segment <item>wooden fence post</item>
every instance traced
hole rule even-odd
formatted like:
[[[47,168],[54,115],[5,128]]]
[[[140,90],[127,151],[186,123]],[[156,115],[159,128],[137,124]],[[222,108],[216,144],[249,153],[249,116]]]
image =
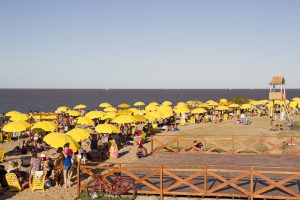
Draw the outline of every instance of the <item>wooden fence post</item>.
[[[294,147],[295,145],[293,143],[293,137],[291,137],[291,150],[290,155],[294,155]]]
[[[234,136],[232,136],[232,154],[236,153],[235,152],[234,143],[235,139],[234,141]]]
[[[251,170],[250,174],[251,172],[250,177],[250,199],[253,200],[254,196],[254,178],[253,169],[254,169],[252,165]]]
[[[163,192],[163,165],[161,165],[160,176],[160,199],[163,200],[164,199]]]
[[[77,197],[80,198],[80,186],[81,188],[80,183],[80,161],[79,159],[77,166]]]
[[[151,136],[151,154],[153,154],[153,136]]]
[[[177,134],[177,152],[181,151],[179,149],[179,136]]]
[[[207,165],[205,165],[205,169],[204,180],[204,196],[208,195],[207,194],[207,167],[208,169]]]

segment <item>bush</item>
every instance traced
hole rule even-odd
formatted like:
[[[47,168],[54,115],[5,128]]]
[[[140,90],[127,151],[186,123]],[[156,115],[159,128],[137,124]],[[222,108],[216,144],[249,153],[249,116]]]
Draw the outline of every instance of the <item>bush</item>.
[[[232,97],[230,100],[230,102],[238,104],[242,105],[240,104],[245,104],[249,102],[249,99],[245,97],[234,96],[236,97]]]

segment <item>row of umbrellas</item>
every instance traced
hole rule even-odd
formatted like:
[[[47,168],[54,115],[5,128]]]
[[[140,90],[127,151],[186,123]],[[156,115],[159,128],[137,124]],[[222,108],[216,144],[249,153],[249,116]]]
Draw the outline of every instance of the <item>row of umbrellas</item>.
[[[130,105],[126,103],[118,104],[118,109],[107,103],[102,103],[98,105],[103,109],[102,111],[98,110],[91,111],[82,116],[81,109],[86,109],[88,106],[81,104],[77,105],[72,109],[66,106],[58,107],[56,110],[60,112],[69,114],[71,116],[75,117],[75,122],[80,125],[89,126],[94,126],[94,119],[106,120],[112,123],[119,124],[152,121],[163,118],[167,118],[173,116],[174,114],[179,115],[183,113],[199,114],[203,114],[207,112],[209,107],[219,111],[226,111],[234,108],[243,109],[252,109],[252,108],[260,105],[264,105],[268,107],[272,107],[275,105],[281,105],[283,101],[278,101],[258,100],[260,101],[251,100],[246,104],[231,104],[227,99],[220,99],[220,101],[218,102],[211,100],[205,102],[195,101],[179,102],[172,108],[173,103],[170,101],[165,101],[161,104],[153,102],[147,105],[141,101],[134,103],[134,107],[130,107]],[[69,142],[72,149],[75,150],[78,148],[78,141],[84,140],[90,136],[90,132],[88,129],[78,128],[73,129],[65,134],[54,132],[57,128],[57,124],[52,121],[41,121],[44,120],[52,120],[56,119],[57,115],[35,115],[27,114],[16,111],[10,111],[4,115],[10,117],[11,122],[5,125],[2,129],[5,132],[21,132],[29,129],[36,130],[40,129],[46,132],[51,132],[44,137],[44,141],[54,148],[62,146],[66,143]],[[95,126],[96,133],[118,133],[119,129],[113,124],[106,123]],[[300,106],[300,98],[296,97],[291,102],[287,100],[285,103],[292,107]],[[26,121],[32,116],[37,122],[32,125]]]

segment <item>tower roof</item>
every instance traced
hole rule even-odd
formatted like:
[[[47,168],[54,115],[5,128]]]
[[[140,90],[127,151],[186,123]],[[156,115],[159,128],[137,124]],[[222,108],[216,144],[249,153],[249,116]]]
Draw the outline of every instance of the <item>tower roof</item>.
[[[272,85],[284,85],[285,84],[285,80],[284,76],[273,76],[273,77],[269,84]]]

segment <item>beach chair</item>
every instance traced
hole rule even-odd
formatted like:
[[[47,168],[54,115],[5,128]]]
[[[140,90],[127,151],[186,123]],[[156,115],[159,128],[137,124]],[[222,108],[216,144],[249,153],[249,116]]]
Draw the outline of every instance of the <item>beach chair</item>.
[[[190,124],[195,124],[196,123],[195,118],[191,118],[189,121]]]
[[[153,129],[157,129],[158,125],[157,123],[153,123],[152,125]]]
[[[180,125],[181,126],[185,126],[186,121],[185,120],[181,120]]]
[[[3,141],[5,142],[10,142],[12,139],[12,134],[13,133],[9,132],[7,134],[6,140]]]
[[[0,162],[4,162],[4,149],[0,149]]]
[[[224,120],[228,120],[229,115],[228,114],[224,114],[223,119]]]
[[[43,190],[44,192],[45,188],[44,190],[44,185],[45,181],[46,173],[45,173],[42,171],[36,171],[32,178],[31,185],[30,183],[30,188],[32,191],[33,193],[36,190]]]
[[[7,173],[5,176],[7,183],[11,192],[19,192],[23,189],[22,188],[18,179],[16,175],[17,174],[11,173]]]

